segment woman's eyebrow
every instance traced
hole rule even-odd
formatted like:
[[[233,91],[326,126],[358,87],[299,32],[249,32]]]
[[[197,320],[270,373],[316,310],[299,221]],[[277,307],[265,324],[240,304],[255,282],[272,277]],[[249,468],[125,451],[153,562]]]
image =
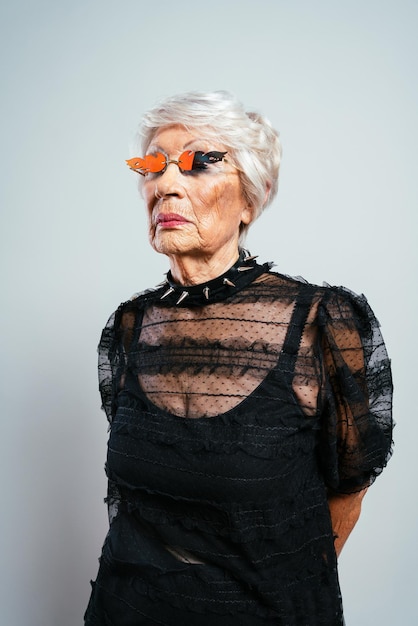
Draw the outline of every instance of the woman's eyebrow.
[[[197,137],[190,140],[184,144],[183,149],[183,150],[187,149],[187,147],[197,142],[197,143],[201,142],[202,143],[209,143],[209,139],[201,138]],[[147,153],[158,151],[160,151],[165,154],[168,154],[164,148],[158,144],[154,145],[148,146]]]
[[[164,152],[165,154],[165,150],[162,147],[157,144],[158,145],[153,145],[148,147],[147,149],[147,153],[158,151]]]
[[[185,144],[184,143],[184,148],[186,148],[190,145],[197,142],[202,142],[209,143],[209,140],[204,138],[197,137],[197,138],[192,139]]]

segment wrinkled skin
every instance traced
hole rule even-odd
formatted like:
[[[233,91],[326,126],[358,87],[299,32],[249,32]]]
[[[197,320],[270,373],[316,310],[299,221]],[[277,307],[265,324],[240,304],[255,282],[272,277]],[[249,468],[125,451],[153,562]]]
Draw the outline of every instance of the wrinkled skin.
[[[173,278],[184,285],[200,283],[220,275],[234,263],[238,256],[239,224],[249,224],[253,217],[253,210],[244,199],[238,172],[227,160],[210,165],[206,170],[195,173],[182,173],[176,163],[169,164],[164,173],[146,174],[142,188],[149,220],[149,240],[155,251],[169,256]],[[163,152],[171,160],[176,160],[185,149],[207,151],[228,151],[224,144],[206,140],[203,131],[190,131],[181,126],[176,125],[161,128],[154,136],[147,150],[149,154]]]

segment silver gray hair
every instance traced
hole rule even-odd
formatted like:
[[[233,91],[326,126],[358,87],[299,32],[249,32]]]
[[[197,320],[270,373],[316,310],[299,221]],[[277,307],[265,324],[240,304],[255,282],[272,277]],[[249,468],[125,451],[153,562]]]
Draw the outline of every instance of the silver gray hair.
[[[255,112],[246,112],[242,104],[231,94],[225,91],[191,92],[170,97],[160,102],[143,116],[142,122],[139,130],[143,154],[145,154],[156,132],[163,127],[180,124],[188,129],[203,129],[205,138],[221,142],[228,149],[228,160],[238,169],[244,198],[254,210],[253,222],[272,201],[277,193],[279,172],[282,150],[278,133],[264,116]],[[244,242],[249,226],[242,223],[240,233],[240,246]]]

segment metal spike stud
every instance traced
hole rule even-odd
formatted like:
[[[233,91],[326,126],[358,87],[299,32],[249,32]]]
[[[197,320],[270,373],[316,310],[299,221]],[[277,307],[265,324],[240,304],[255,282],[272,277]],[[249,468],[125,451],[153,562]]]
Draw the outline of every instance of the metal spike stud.
[[[256,259],[260,255],[256,255],[254,256],[248,256],[243,259],[243,262],[248,262]]]
[[[224,278],[223,280],[223,284],[231,287],[235,287],[236,285],[231,281],[227,278]]]
[[[169,287],[169,289],[161,296],[160,300],[161,300],[165,298],[175,291],[175,289],[171,287]]]
[[[203,293],[207,301],[208,299],[209,301],[209,287],[206,286],[203,290]]]
[[[241,266],[237,268],[237,271],[240,272],[244,272],[249,270],[254,269],[254,266],[247,267],[245,266]]]
[[[176,303],[177,306],[179,304],[189,296],[189,292],[187,291],[183,291]]]

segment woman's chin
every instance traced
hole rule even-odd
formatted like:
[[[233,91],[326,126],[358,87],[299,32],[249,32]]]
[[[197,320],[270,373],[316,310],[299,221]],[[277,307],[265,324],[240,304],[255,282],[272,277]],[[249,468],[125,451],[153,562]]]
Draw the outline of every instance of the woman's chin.
[[[151,241],[151,245],[156,252],[167,255],[180,255],[189,253],[196,249],[196,244],[183,236],[175,230],[166,230],[157,234]]]

